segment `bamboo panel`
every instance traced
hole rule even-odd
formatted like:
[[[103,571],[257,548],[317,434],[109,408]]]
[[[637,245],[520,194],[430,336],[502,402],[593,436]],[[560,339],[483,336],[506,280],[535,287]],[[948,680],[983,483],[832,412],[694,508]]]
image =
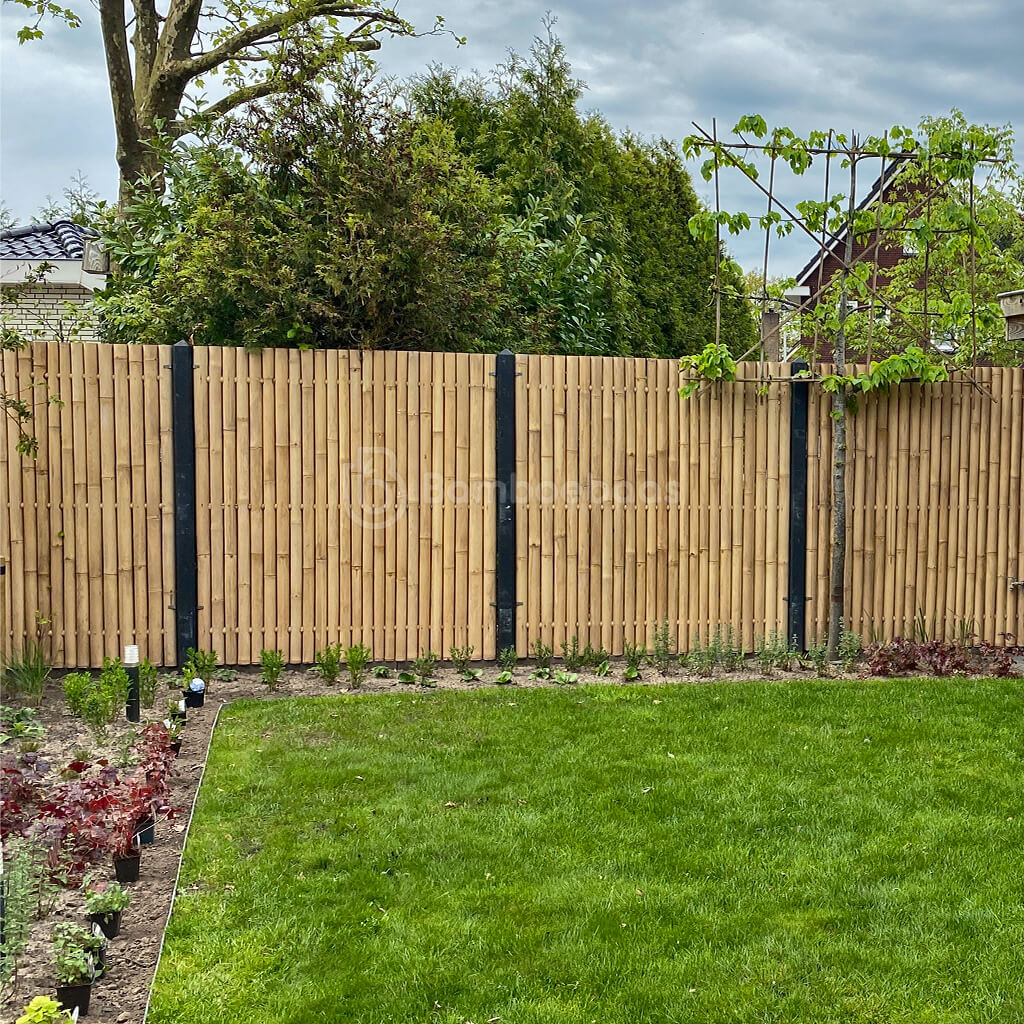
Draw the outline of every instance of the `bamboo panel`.
[[[937,385],[904,384],[887,394],[861,396],[853,417],[848,465],[848,624],[868,641],[913,635],[921,620],[928,635],[953,641],[968,633],[985,642],[1002,643],[1009,636],[1024,637],[1024,599],[1009,588],[1009,577],[1020,578],[1024,569],[1019,543],[1024,527],[1024,506],[1021,499],[1023,373],[1019,370],[981,367],[976,372],[977,387],[965,376]],[[808,565],[808,584],[814,585],[820,607],[808,632],[827,629],[828,561],[831,544],[829,463],[831,458],[828,396],[819,395],[812,400],[810,473],[812,507],[816,502],[820,513],[809,515],[808,551],[818,551],[817,566]]]
[[[142,654],[157,663],[165,661],[168,625],[173,649],[173,619],[167,618],[174,593],[165,581],[164,566],[173,563],[173,536],[160,530],[162,513],[172,502],[171,475],[161,471],[171,460],[170,434],[161,430],[160,409],[170,402],[169,348],[139,350],[89,343],[36,342],[18,352],[3,354],[0,389],[27,400],[33,415],[26,428],[38,439],[36,458],[18,455],[15,422],[4,416],[0,435],[0,559],[9,567],[4,582],[9,610],[0,645],[10,653],[38,638],[54,668],[99,667],[104,656],[118,656],[126,644],[138,643]]]
[[[485,357],[388,352],[240,352],[197,350],[198,379],[207,378],[197,402],[197,446],[205,484],[197,489],[197,529],[207,537],[200,544],[200,604],[208,601],[212,613],[201,617],[200,644],[214,647],[226,662],[258,663],[261,647],[279,647],[291,663],[308,663],[326,643],[365,643],[379,660],[406,660],[429,648],[446,657],[450,646],[472,643],[478,656],[494,657],[494,499],[492,495],[494,431],[493,383]]]

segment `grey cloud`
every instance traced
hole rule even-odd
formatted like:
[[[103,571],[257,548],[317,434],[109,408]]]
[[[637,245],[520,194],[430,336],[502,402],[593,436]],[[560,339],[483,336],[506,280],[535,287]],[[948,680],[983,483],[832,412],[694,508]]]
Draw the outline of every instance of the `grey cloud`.
[[[444,36],[392,41],[378,57],[383,70],[399,76],[413,74],[434,61],[485,72],[504,59],[508,47],[526,50],[550,7],[577,72],[590,83],[582,106],[600,111],[613,127],[679,140],[691,131],[691,120],[729,127],[739,115],[755,111],[799,131],[826,127],[874,132],[894,123],[916,123],[923,114],[940,114],[957,105],[972,119],[1000,123],[1019,117],[1024,105],[1024,86],[1019,77],[1021,20],[1015,0],[680,0],[611,5],[580,0],[403,0],[401,14],[423,27],[440,11],[453,31],[469,37],[465,48]],[[54,28],[43,45],[18,47],[12,42],[16,17],[6,16],[0,34],[3,62],[3,197],[23,218],[34,210],[47,192],[57,193],[77,167],[86,171],[95,186],[111,195],[115,188],[114,149],[101,51],[94,26],[73,33]],[[754,189],[735,177],[723,180],[723,205],[759,212],[764,201]],[[789,272],[803,263],[809,252],[803,241],[795,237],[774,245],[773,271]],[[763,240],[750,237],[730,241],[741,263],[758,266]],[[784,201],[818,193],[821,180],[812,175],[807,181],[782,185]],[[698,192],[710,199],[708,187],[695,175]]]

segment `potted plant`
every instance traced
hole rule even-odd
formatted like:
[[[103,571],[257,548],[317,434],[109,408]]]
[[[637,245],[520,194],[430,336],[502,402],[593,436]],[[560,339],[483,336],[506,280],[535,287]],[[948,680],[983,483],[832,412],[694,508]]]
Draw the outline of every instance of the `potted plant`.
[[[134,801],[126,801],[114,815],[110,835],[110,846],[117,882],[123,885],[135,882],[139,879],[141,853],[136,832],[136,824],[140,816],[148,811],[148,806]]]
[[[123,911],[131,903],[131,894],[118,883],[97,882],[95,886],[87,884],[85,900],[90,922],[99,926],[108,939],[112,939],[119,935]]]
[[[61,1008],[61,1004],[47,995],[40,995],[33,998],[25,1007],[22,1015],[17,1019],[16,1024],[70,1024],[73,1019],[70,1012]]]
[[[198,708],[204,705],[206,685],[202,679],[195,678],[190,681],[187,687],[183,689],[185,708]]]
[[[88,1012],[92,983],[97,974],[97,961],[102,963],[105,944],[104,938],[76,924],[65,922],[54,927],[54,961],[57,999],[63,1009],[73,1013],[77,1009],[80,1016],[85,1016]]]
[[[176,757],[180,753],[182,742],[182,736],[183,722],[179,721],[171,721],[168,726],[169,748]]]

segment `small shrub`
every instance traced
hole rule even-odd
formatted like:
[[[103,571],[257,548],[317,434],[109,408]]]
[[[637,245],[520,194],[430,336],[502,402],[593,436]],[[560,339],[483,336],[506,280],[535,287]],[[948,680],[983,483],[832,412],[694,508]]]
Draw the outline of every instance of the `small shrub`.
[[[553,652],[552,648],[544,644],[542,640],[538,638],[530,648],[538,668],[545,669],[550,669]]]
[[[850,672],[861,654],[863,644],[861,636],[844,628],[840,633],[837,651],[838,658],[845,671]]]
[[[261,679],[272,692],[278,688],[284,665],[283,652],[279,649],[261,649],[260,655]]]
[[[602,664],[607,664],[609,659],[609,653],[602,648],[595,648],[588,642],[582,654],[582,667],[597,671]]]
[[[498,664],[503,671],[512,672],[516,669],[518,662],[518,654],[514,646],[507,646],[500,651],[498,655]]]
[[[211,678],[219,681],[230,682],[235,681],[238,677],[238,673],[235,668],[227,667],[222,667],[214,670],[211,674]]]
[[[979,670],[981,674],[995,677],[1004,678],[1014,676],[1012,652],[1007,648],[988,643],[981,643],[975,652],[979,663]]]
[[[868,674],[886,677],[902,675],[918,666],[916,645],[904,638],[896,637],[887,644],[877,644],[868,649],[867,656]]]
[[[571,672],[578,672],[583,665],[583,656],[580,649],[578,636],[573,636],[570,641],[561,643],[563,665],[566,671]]]
[[[41,701],[45,685],[50,675],[50,668],[41,644],[37,641],[27,641],[19,653],[13,653],[5,664],[3,676],[5,689],[9,695],[17,697],[23,703],[37,706]]]
[[[625,680],[634,680],[640,678],[640,670],[641,666],[647,657],[647,652],[645,647],[641,645],[637,645],[626,642],[623,649],[626,665],[624,676]]]
[[[72,714],[83,719],[94,733],[99,734],[117,717],[127,698],[129,686],[129,677],[119,659],[106,658],[98,678],[87,672],[70,673],[64,677],[62,684],[67,705]]]
[[[201,649],[189,648],[186,653],[186,661],[183,667],[183,674],[187,683],[196,677],[208,684],[212,681],[218,662],[218,654],[214,651],[205,651]]]
[[[139,665],[139,684],[140,700],[144,707],[152,708],[155,702],[157,675],[157,670],[146,657]]]
[[[658,672],[663,675],[667,674],[669,666],[672,662],[672,643],[668,621],[666,617],[660,624],[655,624],[653,631],[653,639],[650,657],[651,662]]]
[[[737,639],[736,633],[730,623],[724,626],[720,625],[716,627],[709,649],[716,663],[727,671],[736,671],[743,667],[745,654],[741,641]]]
[[[470,664],[475,648],[471,645],[467,645],[462,647],[451,646],[449,650],[449,656],[455,669],[464,677],[470,673]]]
[[[792,659],[792,652],[788,643],[778,630],[773,630],[766,639],[762,637],[757,647],[756,654],[761,669],[768,675],[773,669],[784,669],[790,666]]]
[[[344,656],[344,651],[340,643],[332,645],[328,644],[322,649],[315,652],[314,659],[314,671],[319,675],[326,685],[333,685],[338,681],[342,660]]]
[[[416,682],[423,686],[435,686],[434,678],[437,660],[437,655],[428,649],[411,662],[410,666]]]
[[[932,640],[918,645],[916,653],[917,659],[919,664],[935,675],[944,677],[956,674],[963,674],[967,671],[969,659],[967,649],[952,643],[948,643],[938,640]]]
[[[684,656],[686,669],[694,675],[701,677],[711,676],[717,660],[717,653],[713,643],[705,647],[702,643],[699,633],[695,633],[692,640],[690,651]]]
[[[131,893],[116,882],[104,883],[100,882],[94,887],[87,884],[85,890],[86,913],[91,914],[105,914],[124,910],[131,904]]]
[[[359,688],[366,673],[367,668],[372,660],[372,651],[363,644],[350,646],[345,652],[344,657],[346,666],[349,672],[351,688]]]
[[[827,641],[823,640],[815,644],[808,645],[806,653],[806,659],[811,665],[818,676],[823,678],[827,676],[828,672],[828,646]]]

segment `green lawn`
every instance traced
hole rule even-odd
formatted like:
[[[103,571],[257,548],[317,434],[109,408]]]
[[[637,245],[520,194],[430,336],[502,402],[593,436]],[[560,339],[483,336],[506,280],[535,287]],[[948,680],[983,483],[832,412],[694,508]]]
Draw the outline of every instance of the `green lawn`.
[[[762,683],[455,692],[234,704],[223,712],[189,840],[182,880],[153,997],[149,1024],[204,1022],[510,1024],[685,1022],[964,1022],[1024,1020],[1024,926],[1023,683],[1018,680],[895,681],[884,682]]]

